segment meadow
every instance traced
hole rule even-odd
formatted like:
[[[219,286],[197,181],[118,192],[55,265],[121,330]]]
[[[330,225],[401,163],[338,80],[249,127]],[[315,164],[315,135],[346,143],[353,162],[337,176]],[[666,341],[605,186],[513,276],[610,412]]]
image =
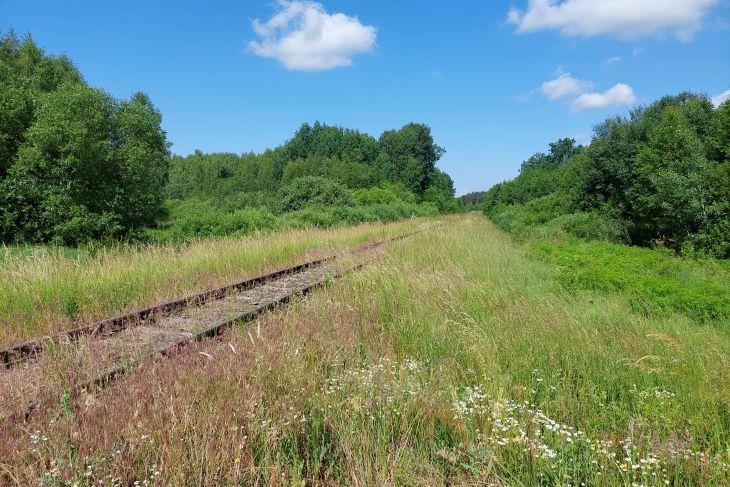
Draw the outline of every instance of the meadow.
[[[3,424],[0,451],[0,480],[10,485],[534,485],[647,486],[730,485],[730,324],[717,303],[700,308],[718,311],[713,317],[693,306],[664,306],[661,295],[649,293],[651,276],[674,273],[691,303],[711,286],[726,305],[730,286],[713,264],[687,260],[663,252],[585,244],[591,259],[574,252],[584,244],[572,240],[516,241],[477,213],[445,218],[447,225],[389,245],[376,261],[281,311],[273,312],[226,335],[134,372],[104,390],[75,396],[59,385],[53,392],[57,406],[37,412],[22,426]],[[601,281],[602,268],[589,265],[594,256],[613,266],[614,286]],[[333,230],[340,242],[364,239],[362,229]],[[652,267],[619,266],[627,255],[656,262]],[[330,232],[310,234],[309,242],[335,240]],[[267,245],[293,245],[287,233]],[[567,253],[576,253],[576,263],[568,262]],[[633,255],[634,250],[657,253]]]
[[[195,239],[182,243],[175,243],[91,245],[79,248],[48,246],[0,246],[0,343],[48,334],[72,327],[74,323],[88,322],[210,288],[220,286],[347,247],[408,232],[418,227],[424,220],[412,219],[390,224],[368,224],[327,230],[314,228],[278,231],[206,240]]]

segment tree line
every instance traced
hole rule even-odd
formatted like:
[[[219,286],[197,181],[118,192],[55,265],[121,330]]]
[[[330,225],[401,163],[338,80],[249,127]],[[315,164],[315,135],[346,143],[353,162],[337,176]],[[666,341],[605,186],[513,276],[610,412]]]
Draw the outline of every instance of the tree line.
[[[425,124],[410,123],[397,130],[388,130],[378,139],[358,131],[316,123],[312,125],[305,123],[299,128],[291,139],[281,146],[260,154],[249,153],[240,155],[222,153],[204,154],[198,151],[186,157],[176,156],[172,157],[167,195],[171,199],[186,199],[195,198],[240,201],[239,206],[267,206],[274,210],[279,209],[278,203],[296,180],[307,177],[313,193],[330,191],[336,186],[344,193],[370,188],[377,188],[381,191],[369,192],[371,201],[377,193],[381,202],[387,202],[393,198],[408,201],[430,202],[444,210],[455,205],[453,181],[447,174],[434,166],[445,150],[434,143],[430,128]]]
[[[251,208],[259,221],[271,221],[271,215],[311,208],[345,207],[402,204],[397,212],[382,208],[368,212],[359,211],[357,218],[375,219],[414,213],[459,210],[451,178],[435,166],[445,150],[434,142],[429,126],[412,122],[399,129],[386,131],[377,139],[355,130],[321,124],[303,124],[287,143],[259,154],[196,153],[186,156],[171,155],[166,134],[161,127],[161,114],[144,93],[134,93],[128,100],[118,99],[88,84],[68,57],[45,54],[28,35],[20,39],[12,30],[0,37],[0,242],[78,244],[90,240],[144,237],[150,229],[174,225],[174,219],[203,214],[219,221],[237,221],[232,212]]]
[[[589,146],[578,146],[573,139],[561,139],[551,144],[547,153],[536,153],[523,163],[516,179],[495,185],[486,193],[483,210],[499,225],[518,234],[525,234],[539,226],[551,226],[585,238],[601,238],[643,246],[663,246],[687,255],[709,255],[722,258],[730,258],[730,102],[714,107],[708,96],[686,92],[675,96],[666,96],[648,106],[636,108],[626,117],[611,117],[596,126]]]
[[[486,191],[476,191],[474,192],[470,192],[458,197],[459,201],[463,204],[466,210],[472,211],[481,209],[484,203],[487,193]]]

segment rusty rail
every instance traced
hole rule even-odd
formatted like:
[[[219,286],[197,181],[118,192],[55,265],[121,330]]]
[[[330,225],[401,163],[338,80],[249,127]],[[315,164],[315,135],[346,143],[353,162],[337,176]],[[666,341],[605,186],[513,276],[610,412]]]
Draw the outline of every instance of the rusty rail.
[[[170,301],[84,326],[61,332],[51,337],[40,337],[14,346],[21,347],[31,344],[30,355],[43,350],[45,343],[41,343],[39,348],[33,348],[38,341],[44,341],[56,337],[76,339],[84,335],[94,335],[103,333],[116,333],[157,313],[174,311],[192,305],[200,305],[212,299],[221,299],[232,291],[242,291],[273,280],[284,275],[297,273],[336,259],[335,254],[282,269],[229,285]],[[74,390],[79,391],[95,386],[103,387],[145,360],[158,355],[166,356],[196,341],[220,335],[227,329],[238,323],[250,322],[265,312],[286,305],[295,295],[303,295],[326,284],[325,280],[313,282],[274,301],[256,306],[254,309],[228,317],[211,325],[189,337],[182,338],[172,343],[161,346],[143,355],[131,358],[104,370],[91,379],[76,384]],[[423,229],[359,246],[352,252],[361,252],[382,246],[387,243],[400,240],[445,225],[441,223]],[[40,398],[29,402],[25,407],[5,418],[10,420],[27,417],[42,404]],[[329,275],[328,279],[337,278],[362,267],[366,263],[359,263]],[[6,352],[12,348],[7,347],[1,351]],[[5,362],[7,367],[12,367],[16,362],[9,365]]]
[[[0,349],[0,364],[6,368],[10,368],[42,352],[54,344],[77,341],[81,336],[108,336],[140,323],[157,315],[164,315],[187,307],[200,305],[211,300],[220,299],[232,292],[246,290],[276,279],[287,274],[295,274],[334,260],[335,254],[318,259],[312,260],[257,276],[249,279],[169,301],[66,330],[50,335],[37,337],[27,340],[8,344]],[[353,250],[359,252],[382,245],[387,242],[405,238],[424,230],[421,230],[375,242],[366,243]]]

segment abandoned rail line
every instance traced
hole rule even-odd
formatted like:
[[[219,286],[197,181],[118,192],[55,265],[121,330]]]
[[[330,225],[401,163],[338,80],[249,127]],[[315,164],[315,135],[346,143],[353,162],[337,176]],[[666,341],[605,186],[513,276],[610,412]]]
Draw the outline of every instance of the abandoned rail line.
[[[216,336],[235,324],[251,321],[264,312],[286,305],[293,297],[302,295],[364,265],[369,260],[366,251],[444,225],[440,224],[405,234],[361,245],[347,253],[352,259],[348,262],[334,254],[257,276],[253,278],[202,292],[64,331],[51,336],[40,337],[6,346],[0,352],[0,375],[26,376],[41,353],[59,347],[72,347],[84,337],[88,337],[92,354],[98,362],[98,372],[73,386],[77,391],[93,386],[103,386],[151,356],[170,354],[198,340]],[[4,417],[26,417],[42,403],[41,399],[33,399],[20,411],[14,412]]]

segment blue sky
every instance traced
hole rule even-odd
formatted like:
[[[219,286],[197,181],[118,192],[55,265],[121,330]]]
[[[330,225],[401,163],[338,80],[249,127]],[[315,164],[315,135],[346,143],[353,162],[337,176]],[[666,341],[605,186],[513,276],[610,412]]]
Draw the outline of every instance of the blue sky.
[[[650,102],[663,95],[689,90],[719,95],[730,89],[730,3],[724,0],[515,0],[511,2],[327,0],[321,2],[246,0],[236,2],[132,1],[125,2],[0,0],[0,29],[31,34],[48,53],[70,55],[89,83],[122,98],[136,91],[146,91],[163,113],[163,124],[175,153],[186,154],[198,148],[204,151],[260,151],[283,143],[303,121],[321,122],[359,129],[377,137],[382,131],[414,121],[430,124],[437,142],[448,150],[438,165],[452,175],[458,193],[485,189],[517,174],[521,161],[559,137],[572,137],[588,143],[593,125],[612,114],[624,114],[634,105]]]

